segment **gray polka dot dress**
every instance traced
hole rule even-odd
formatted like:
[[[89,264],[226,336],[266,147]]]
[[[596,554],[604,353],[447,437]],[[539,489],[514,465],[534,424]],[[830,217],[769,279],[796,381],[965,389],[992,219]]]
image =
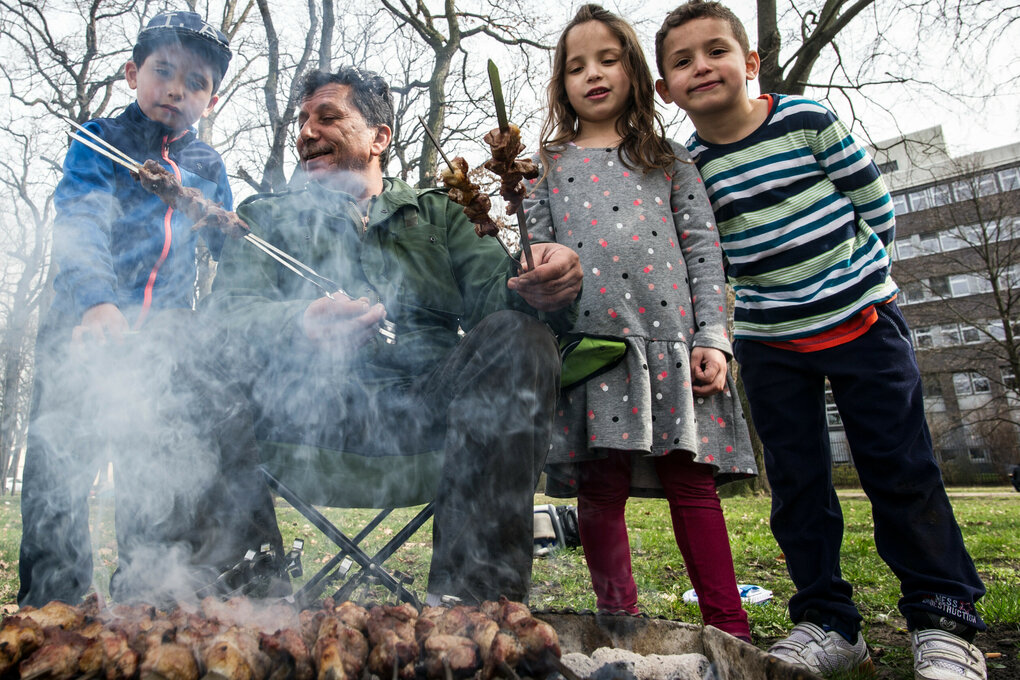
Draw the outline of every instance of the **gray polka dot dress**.
[[[581,148],[571,144],[553,155],[545,181],[532,181],[525,204],[529,233],[572,247],[580,257],[585,277],[575,332],[624,339],[628,349],[621,363],[608,371],[564,391],[557,408],[554,443],[547,462],[547,494],[566,497],[576,493],[575,463],[604,457],[606,449],[630,450],[636,453],[632,482],[633,495],[662,496],[649,456],[693,455],[695,461],[715,466],[717,484],[757,474],[746,425],[731,378],[724,393],[697,399],[691,390],[690,349],[698,346],[719,349],[729,356],[731,348],[727,333],[722,253],[712,211],[699,174],[683,147],[673,144],[678,159],[670,176],[660,171],[645,173],[625,167],[615,148]]]

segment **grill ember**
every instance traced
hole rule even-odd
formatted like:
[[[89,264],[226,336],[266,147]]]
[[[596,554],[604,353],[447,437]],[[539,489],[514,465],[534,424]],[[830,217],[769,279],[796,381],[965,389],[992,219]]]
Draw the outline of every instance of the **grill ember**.
[[[185,680],[212,678],[219,680],[343,680],[375,676],[386,679],[437,678],[516,678],[518,674],[544,677],[559,668],[560,646],[552,626],[533,617],[525,605],[504,599],[477,607],[425,607],[420,613],[410,605],[375,606],[367,609],[350,602],[336,603],[327,597],[319,608],[298,611],[286,603],[259,604],[242,597],[223,602],[210,597],[195,605],[181,605],[167,612],[148,605],[117,605],[103,609],[94,595],[79,608],[55,601],[37,609],[26,607],[0,625],[0,677],[57,680],[79,678]]]

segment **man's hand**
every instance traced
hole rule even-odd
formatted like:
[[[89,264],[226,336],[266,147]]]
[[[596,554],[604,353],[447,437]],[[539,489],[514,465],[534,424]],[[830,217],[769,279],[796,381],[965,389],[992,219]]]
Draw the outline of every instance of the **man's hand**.
[[[720,392],[725,388],[727,368],[726,356],[721,350],[705,347],[694,347],[691,351],[691,372],[693,393],[697,396],[708,396]]]
[[[526,264],[522,262],[522,274],[508,280],[508,287],[518,293],[529,304],[537,310],[551,312],[567,306],[580,294],[583,275],[578,255],[568,247],[554,243],[537,243],[532,245],[532,251],[535,262],[535,269],[528,272]]]
[[[80,325],[73,328],[71,338],[72,346],[80,348],[89,343],[104,345],[109,340],[118,345],[122,343],[124,336],[129,330],[129,324],[117,306],[111,303],[103,303],[90,308],[83,314]]]
[[[337,294],[335,299],[320,298],[311,303],[305,310],[302,321],[302,327],[306,336],[321,349],[337,353],[349,352],[362,346],[371,338],[386,315],[383,304],[370,305],[366,298],[352,300],[341,294]]]

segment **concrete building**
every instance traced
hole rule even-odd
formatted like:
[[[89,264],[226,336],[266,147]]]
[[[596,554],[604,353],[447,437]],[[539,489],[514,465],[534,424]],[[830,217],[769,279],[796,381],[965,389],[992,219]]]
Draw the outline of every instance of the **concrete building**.
[[[893,197],[897,217],[892,272],[902,292],[897,300],[910,325],[926,393],[926,408],[936,451],[947,477],[973,478],[975,472],[1003,475],[1011,464],[1020,463],[1020,407],[1016,379],[1020,346],[1020,142],[959,157],[950,157],[940,126],[879,143],[870,149]],[[834,403],[830,403],[830,428],[834,460],[849,462],[849,452]]]

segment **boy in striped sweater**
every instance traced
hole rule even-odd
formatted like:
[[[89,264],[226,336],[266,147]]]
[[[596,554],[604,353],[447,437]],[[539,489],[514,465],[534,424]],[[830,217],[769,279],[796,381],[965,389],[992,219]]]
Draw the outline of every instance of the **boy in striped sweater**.
[[[877,550],[902,583],[899,606],[911,631],[916,678],[986,678],[983,655],[971,644],[975,633],[985,628],[973,605],[985,589],[967,552],[935,462],[923,408],[921,381],[905,322],[894,301],[898,290],[890,275],[888,248],[895,234],[892,202],[875,164],[835,116],[815,101],[782,94],[749,99],[745,82],[756,77],[760,63],[737,16],[719,3],[693,0],[672,11],[656,35],[657,91],[666,103],[675,103],[689,115],[697,130],[687,145],[702,175],[717,219],[729,280],[736,293],[734,347],[756,427],[765,447],[765,462],[773,494],[771,526],[797,590],[789,604],[794,631],[768,651],[775,656],[826,675],[871,665],[850,583],[842,579],[839,562],[844,519],[831,480],[824,389],[828,377],[863,487],[872,502]]]

